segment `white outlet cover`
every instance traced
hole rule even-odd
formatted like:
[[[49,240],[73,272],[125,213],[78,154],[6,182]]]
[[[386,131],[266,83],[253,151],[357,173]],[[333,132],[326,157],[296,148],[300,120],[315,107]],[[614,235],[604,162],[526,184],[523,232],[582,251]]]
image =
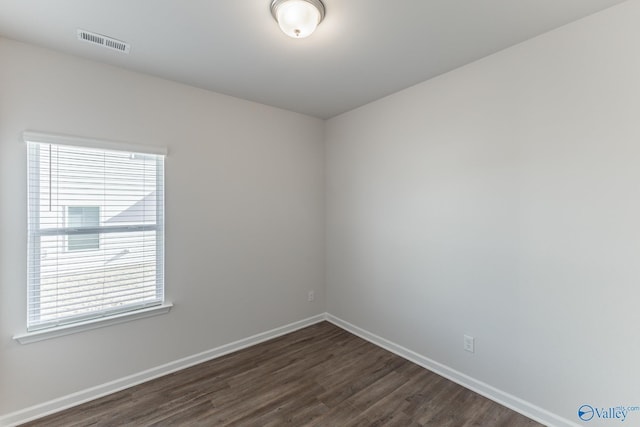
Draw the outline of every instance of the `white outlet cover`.
[[[464,350],[473,353],[475,349],[474,348],[474,337],[468,335],[464,335],[464,342],[463,346]]]

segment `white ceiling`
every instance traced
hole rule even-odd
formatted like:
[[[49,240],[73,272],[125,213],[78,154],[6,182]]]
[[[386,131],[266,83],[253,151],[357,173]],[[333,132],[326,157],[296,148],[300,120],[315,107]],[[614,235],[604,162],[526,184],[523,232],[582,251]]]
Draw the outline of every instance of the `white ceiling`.
[[[299,40],[291,39],[281,33],[269,10],[269,0],[0,0],[0,35],[222,93],[322,118],[328,118],[362,105],[623,1],[615,0],[324,0],[327,12],[326,18],[310,38]],[[79,28],[110,36],[131,43],[130,55],[94,46],[77,40],[76,32]]]

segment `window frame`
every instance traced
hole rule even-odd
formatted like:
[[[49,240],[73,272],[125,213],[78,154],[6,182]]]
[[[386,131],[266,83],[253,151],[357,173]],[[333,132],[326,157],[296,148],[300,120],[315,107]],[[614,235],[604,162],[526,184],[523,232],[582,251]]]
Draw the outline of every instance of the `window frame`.
[[[29,252],[33,251],[37,256],[28,255],[28,263],[26,333],[16,335],[14,339],[25,343],[62,335],[80,330],[91,329],[136,318],[146,317],[169,312],[173,304],[165,302],[164,258],[165,248],[164,225],[164,163],[167,152],[165,148],[99,140],[65,135],[54,135],[37,132],[25,131],[22,138],[25,143],[48,144],[70,146],[108,151],[128,152],[143,155],[150,154],[162,157],[162,161],[156,162],[156,182],[155,191],[162,190],[161,202],[156,204],[156,220],[154,224],[123,225],[101,225],[100,219],[96,227],[70,227],[65,217],[64,227],[40,229],[40,197],[31,197],[32,194],[40,194],[39,182],[27,191],[29,202],[28,230]],[[122,308],[114,307],[97,311],[93,313],[77,315],[67,319],[55,319],[50,322],[32,325],[40,319],[40,298],[39,289],[41,257],[41,238],[47,236],[67,236],[97,234],[99,246],[103,234],[116,233],[130,233],[154,231],[157,240],[155,261],[156,265],[156,300],[147,304],[143,303],[135,306]],[[37,307],[31,310],[27,305],[35,303]],[[94,248],[72,250],[73,252],[89,250]],[[36,174],[40,178],[40,171],[36,165]],[[64,210],[64,215],[68,214],[68,205]],[[68,249],[66,240],[64,250]]]

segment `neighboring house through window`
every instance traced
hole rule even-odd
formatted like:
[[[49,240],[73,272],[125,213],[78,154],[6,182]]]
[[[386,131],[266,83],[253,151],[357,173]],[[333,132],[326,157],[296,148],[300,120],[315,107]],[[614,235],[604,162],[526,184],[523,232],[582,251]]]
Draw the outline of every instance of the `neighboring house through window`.
[[[67,227],[71,228],[75,228],[79,230],[89,228],[95,228],[99,227],[100,219],[100,206],[69,206],[67,209]],[[67,238],[67,251],[78,251],[95,249],[99,249],[100,246],[98,233],[85,233],[81,234],[69,234]]]

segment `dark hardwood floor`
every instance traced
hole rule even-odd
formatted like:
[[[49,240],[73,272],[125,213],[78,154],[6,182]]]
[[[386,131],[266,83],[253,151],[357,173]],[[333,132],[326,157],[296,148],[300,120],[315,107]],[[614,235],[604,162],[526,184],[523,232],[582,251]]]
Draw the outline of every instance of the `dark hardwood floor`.
[[[123,425],[244,426],[483,426],[499,427],[541,426],[535,422],[408,361],[355,336],[327,322],[323,322],[249,348],[145,383],[27,424],[31,426],[119,426]]]

